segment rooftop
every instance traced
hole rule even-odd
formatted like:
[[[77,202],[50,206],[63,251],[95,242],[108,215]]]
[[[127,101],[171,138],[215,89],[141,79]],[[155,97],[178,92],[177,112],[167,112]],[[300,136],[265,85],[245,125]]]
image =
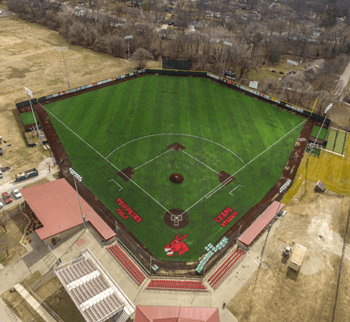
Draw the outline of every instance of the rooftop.
[[[284,205],[284,204],[274,201],[252,224],[249,228],[248,227],[240,237],[238,240],[246,246],[249,246],[262,231],[271,221],[275,216],[277,211],[281,211],[283,209]]]
[[[64,178],[56,180],[20,190],[25,200],[44,227],[35,230],[41,240],[45,239],[82,224],[83,222],[76,192]],[[88,204],[84,199],[80,197],[81,206],[86,222],[90,222],[91,224],[106,241],[115,236],[114,232]]]
[[[174,322],[220,322],[218,308],[211,308],[189,307],[163,306],[137,306],[136,311],[135,322],[151,322],[155,321]]]

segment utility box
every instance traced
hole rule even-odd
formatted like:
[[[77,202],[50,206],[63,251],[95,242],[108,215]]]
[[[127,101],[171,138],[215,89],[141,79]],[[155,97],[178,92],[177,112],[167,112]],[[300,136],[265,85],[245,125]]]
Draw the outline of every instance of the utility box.
[[[303,259],[307,250],[307,248],[297,243],[293,250],[289,261],[288,266],[289,267],[295,271],[298,272],[302,264]]]
[[[326,186],[322,181],[318,180],[317,184],[316,182],[315,191],[318,192],[322,192],[322,193],[326,190]]]

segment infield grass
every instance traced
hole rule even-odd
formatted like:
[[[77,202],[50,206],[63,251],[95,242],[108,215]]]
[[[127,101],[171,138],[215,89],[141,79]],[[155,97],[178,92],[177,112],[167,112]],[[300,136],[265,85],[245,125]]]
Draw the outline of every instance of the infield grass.
[[[46,105],[50,117],[75,169],[83,178],[83,182],[148,249],[159,259],[190,261],[195,260],[204,252],[204,247],[209,243],[214,243],[255,204],[260,201],[279,178],[304,123],[302,118],[203,78],[160,76],[148,75]],[[178,230],[168,227],[164,222],[165,211],[176,207],[188,212],[190,220],[186,227]],[[167,257],[163,249],[178,233],[189,234],[185,240],[190,250],[181,256]],[[144,219],[139,224],[131,218],[124,220],[116,214],[118,196]],[[213,219],[228,206],[239,212],[238,216],[224,228]],[[117,175],[117,171],[130,167],[136,169],[132,181],[125,182]],[[235,180],[227,186],[220,185],[217,173],[222,171],[234,175]],[[174,184],[169,181],[171,173],[180,173],[185,177],[182,184]],[[185,151],[168,151],[167,146],[176,142],[186,147]],[[229,194],[238,184],[242,186]]]

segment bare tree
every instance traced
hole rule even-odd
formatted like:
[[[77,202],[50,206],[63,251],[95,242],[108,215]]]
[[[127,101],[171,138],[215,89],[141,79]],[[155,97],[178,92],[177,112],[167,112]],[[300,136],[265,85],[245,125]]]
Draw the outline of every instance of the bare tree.
[[[9,256],[9,251],[11,247],[11,243],[8,237],[4,235],[3,234],[0,238],[0,249],[1,251],[5,251],[6,255]]]
[[[9,217],[7,212],[6,211],[2,211],[0,214],[0,225],[5,231],[6,233],[7,231],[7,229],[6,228]]]
[[[132,60],[137,62],[138,66],[137,67],[142,69],[145,68],[147,61],[152,59],[154,58],[152,54],[150,52],[143,48],[139,48],[132,54],[131,58]]]

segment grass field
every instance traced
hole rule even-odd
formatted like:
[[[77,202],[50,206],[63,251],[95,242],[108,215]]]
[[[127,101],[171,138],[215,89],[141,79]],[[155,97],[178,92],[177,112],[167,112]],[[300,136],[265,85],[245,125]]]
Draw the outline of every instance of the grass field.
[[[20,116],[24,125],[31,124],[35,123],[34,118],[32,112],[24,112],[26,113],[21,113]],[[38,119],[37,115],[35,115],[37,120],[38,120]]]
[[[342,131],[339,131],[337,136],[336,143],[334,148],[334,152],[342,154],[343,153],[343,149],[344,145],[345,135],[346,133]]]
[[[144,76],[139,78],[46,105],[50,117],[75,169],[83,178],[83,182],[135,235],[157,258],[184,261],[195,260],[204,252],[204,248],[209,242],[214,243],[255,204],[260,201],[279,178],[305,121],[301,118],[223,86],[214,83],[207,79],[163,76]],[[174,208],[180,208],[188,213],[190,219],[187,227],[177,230],[168,227],[164,222],[165,212]],[[190,250],[181,256],[167,257],[163,249],[178,233],[188,234],[185,241]],[[115,201],[120,197],[144,220],[138,223],[131,218],[124,220],[115,211],[119,207]],[[238,212],[238,216],[224,228],[213,219],[227,206]],[[127,182],[117,176],[117,172],[130,166],[135,170],[133,179]],[[225,187],[219,183],[218,174],[222,170],[235,177],[235,181]],[[172,184],[168,177],[173,173],[180,173],[185,177],[182,184]],[[176,141],[187,148],[182,151],[170,151],[166,147]]]
[[[319,136],[318,137],[320,139],[325,140],[328,132],[328,129],[322,128],[322,129]],[[311,136],[316,137],[317,137],[318,134],[320,129],[320,127],[316,126],[315,125],[312,131]]]

